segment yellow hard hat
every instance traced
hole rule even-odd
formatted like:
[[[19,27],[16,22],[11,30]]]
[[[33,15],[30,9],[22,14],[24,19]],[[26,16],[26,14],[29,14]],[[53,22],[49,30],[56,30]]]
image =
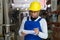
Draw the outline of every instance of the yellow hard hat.
[[[35,1],[31,3],[29,9],[29,10],[33,11],[37,11],[41,10],[41,6],[40,2]]]

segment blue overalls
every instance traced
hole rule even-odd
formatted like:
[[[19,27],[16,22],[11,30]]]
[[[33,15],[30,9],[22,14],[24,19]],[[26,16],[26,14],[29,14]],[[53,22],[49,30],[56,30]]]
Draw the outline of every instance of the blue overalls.
[[[25,22],[24,29],[27,30],[34,30],[34,28],[38,28],[40,32],[42,32],[39,21],[43,18],[40,18],[36,21],[29,21],[29,17],[27,17],[27,21]],[[43,40],[37,35],[32,34],[28,34],[24,36],[24,40]]]

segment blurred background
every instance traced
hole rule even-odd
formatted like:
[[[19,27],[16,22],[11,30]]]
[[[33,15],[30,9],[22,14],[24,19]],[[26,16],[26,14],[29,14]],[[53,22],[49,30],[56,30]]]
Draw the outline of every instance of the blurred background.
[[[35,0],[0,0],[0,40],[23,40],[24,38],[19,36],[18,31],[20,27],[20,25],[22,21],[23,17],[29,16],[29,10],[28,9],[31,2]],[[48,26],[48,32],[49,36],[48,34],[48,39],[45,40],[60,40],[60,0],[36,0],[40,2],[42,6],[40,14],[40,16],[46,19]]]

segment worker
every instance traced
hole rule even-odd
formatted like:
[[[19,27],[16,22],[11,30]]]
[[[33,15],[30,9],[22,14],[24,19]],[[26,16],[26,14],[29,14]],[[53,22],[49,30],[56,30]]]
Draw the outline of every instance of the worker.
[[[38,40],[47,39],[48,35],[47,23],[45,19],[39,16],[40,10],[41,10],[41,6],[40,2],[36,1],[34,1],[30,4],[29,11],[29,15],[31,16],[25,17],[23,18],[22,23],[19,30],[19,34],[20,36],[24,36],[24,40]]]

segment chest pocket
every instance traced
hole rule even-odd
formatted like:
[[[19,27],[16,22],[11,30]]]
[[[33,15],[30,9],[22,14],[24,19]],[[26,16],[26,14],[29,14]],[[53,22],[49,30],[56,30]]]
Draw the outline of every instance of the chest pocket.
[[[38,28],[40,32],[41,30],[42,32],[41,27],[39,21],[43,18],[40,18],[36,21],[29,21],[29,18],[27,18],[27,20],[24,25],[24,29],[27,30],[34,30],[34,28]]]

